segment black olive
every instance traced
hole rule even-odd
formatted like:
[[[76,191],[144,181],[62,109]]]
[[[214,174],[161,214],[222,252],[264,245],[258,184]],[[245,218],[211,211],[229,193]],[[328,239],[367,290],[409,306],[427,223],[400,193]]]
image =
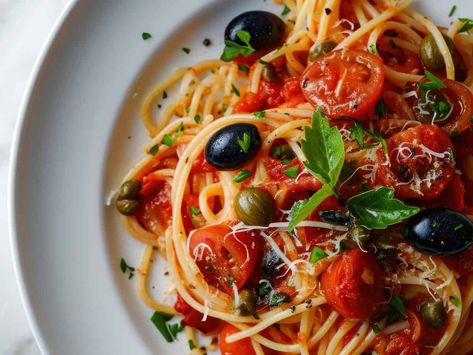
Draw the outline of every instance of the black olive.
[[[249,160],[255,156],[261,145],[261,138],[257,128],[254,124],[234,124],[224,127],[216,132],[209,140],[205,149],[205,157],[209,164],[220,170],[234,170],[239,168],[246,164]]]
[[[277,271],[276,267],[280,265],[282,261],[281,260],[277,253],[271,248],[264,253],[262,260],[262,269],[265,274],[269,276],[271,276],[275,275]]]
[[[247,31],[251,37],[249,42],[254,49],[258,50],[271,48],[277,46],[282,41],[285,31],[285,22],[277,16],[269,12],[263,11],[249,11],[239,15],[230,21],[225,30],[225,40],[230,40],[244,46],[244,43],[238,38],[237,33],[239,31]]]
[[[353,223],[353,218],[349,212],[344,212],[333,210],[329,210],[325,211],[318,211],[317,213],[319,217],[323,220],[327,222],[332,223],[348,226],[351,226]]]
[[[433,208],[424,210],[409,219],[407,223],[403,234],[406,240],[419,250],[427,254],[436,255],[447,255],[459,253],[469,247],[473,242],[473,223],[469,218],[462,214],[446,208]]]

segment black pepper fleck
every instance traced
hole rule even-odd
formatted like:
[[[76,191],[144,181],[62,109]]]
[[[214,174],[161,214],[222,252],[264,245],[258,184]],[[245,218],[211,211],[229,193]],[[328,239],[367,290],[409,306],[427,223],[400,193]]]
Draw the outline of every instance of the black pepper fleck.
[[[325,12],[328,16],[329,15],[332,13],[332,10],[329,8],[325,8]]]
[[[211,40],[209,38],[205,38],[203,41],[203,45],[207,47],[211,45]]]
[[[302,81],[302,88],[306,88],[309,80],[306,76]]]

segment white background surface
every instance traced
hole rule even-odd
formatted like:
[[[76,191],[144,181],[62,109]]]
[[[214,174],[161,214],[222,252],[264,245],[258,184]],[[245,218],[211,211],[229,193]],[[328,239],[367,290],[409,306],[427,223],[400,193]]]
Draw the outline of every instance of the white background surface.
[[[21,101],[26,84],[39,53],[52,27],[68,0],[0,0],[0,197],[0,347],[0,355],[23,355],[40,354],[25,316],[15,278],[10,251],[7,217],[7,181],[10,149],[14,126],[17,118],[19,105]]]

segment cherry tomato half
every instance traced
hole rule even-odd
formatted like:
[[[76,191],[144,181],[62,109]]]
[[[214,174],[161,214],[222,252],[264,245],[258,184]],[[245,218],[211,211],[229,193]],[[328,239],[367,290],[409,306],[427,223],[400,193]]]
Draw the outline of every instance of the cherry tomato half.
[[[372,110],[381,95],[385,74],[383,63],[381,58],[367,52],[358,50],[338,50],[327,54],[315,60],[303,73],[301,83],[302,90],[307,100],[315,106],[321,107],[326,115],[332,118],[339,118],[345,116],[361,119],[365,119],[367,114]]]
[[[393,187],[398,196],[406,198],[417,198],[425,200],[430,200],[439,196],[449,183],[454,173],[453,145],[447,133],[435,125],[420,125],[401,132],[386,140],[390,164],[380,163],[377,170],[377,178],[383,185]]]
[[[321,286],[327,301],[335,310],[345,317],[360,319],[368,319],[375,313],[381,301],[383,294],[383,273],[376,259],[372,254],[363,252],[359,249],[354,249],[345,252],[322,274],[321,281]]]
[[[246,338],[230,343],[225,342],[227,337],[235,333],[239,332],[239,329],[227,323],[225,323],[220,332],[220,350],[222,355],[237,355],[241,354],[248,355],[254,355],[256,354],[253,348],[250,338]]]
[[[191,254],[196,262],[206,281],[210,284],[229,294],[233,294],[232,284],[235,284],[238,289],[242,288],[249,278],[260,259],[262,248],[262,239],[253,232],[242,232],[232,233],[232,229],[226,225],[213,225],[203,227],[194,231],[189,235],[190,241],[189,245]]]

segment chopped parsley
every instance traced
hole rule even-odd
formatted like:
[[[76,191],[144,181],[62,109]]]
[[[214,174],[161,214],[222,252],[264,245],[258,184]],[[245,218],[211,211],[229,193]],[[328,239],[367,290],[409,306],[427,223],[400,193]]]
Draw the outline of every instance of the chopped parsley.
[[[170,136],[167,134],[164,136],[162,140],[162,144],[167,145],[165,146],[171,147],[176,140],[180,135],[183,130],[183,123],[181,122],[177,128],[175,133],[171,136]]]
[[[194,120],[198,125],[201,121],[201,116],[198,114],[194,116]]]
[[[240,63],[238,63],[238,66],[239,70],[245,73],[248,73],[249,72],[249,68],[245,65]]]
[[[383,99],[382,99],[378,101],[375,107],[375,112],[378,116],[379,117],[385,117],[386,115],[386,108],[385,103]]]
[[[455,226],[454,231],[456,231],[464,227],[464,225],[463,224],[459,224]]]
[[[377,334],[381,332],[381,329],[379,325],[377,324],[379,323],[375,323],[372,325],[372,329],[375,334]]]
[[[129,272],[128,280],[129,279],[130,279],[134,276],[135,268],[127,264],[124,258],[121,258],[120,261],[120,269],[124,274],[128,272]]]
[[[162,98],[165,99],[169,96],[168,95],[166,91],[163,91]]]
[[[234,182],[239,183],[245,180],[253,174],[249,171],[245,170],[241,170],[233,179]]]
[[[228,286],[232,286],[234,284],[235,280],[236,279],[231,278],[229,279],[228,279],[226,283]]]
[[[157,154],[159,149],[159,145],[157,144],[156,144],[150,148],[149,153],[154,156],[155,155]]]
[[[455,12],[457,7],[455,6],[457,5],[453,5],[448,15],[448,17],[452,17],[453,16]]]
[[[190,207],[191,213],[194,217],[195,216],[200,214],[201,212],[199,208],[194,206],[192,206]]]
[[[253,113],[255,117],[260,118],[261,118],[265,117],[265,111],[256,111]]]
[[[309,262],[313,264],[314,264],[320,260],[328,256],[328,255],[325,251],[318,247],[314,247],[311,252],[309,259]]]
[[[285,175],[289,177],[294,179],[298,176],[299,172],[299,166],[297,165],[293,165],[295,166],[290,167],[283,172]]]
[[[246,57],[250,56],[255,50],[250,43],[251,36],[249,32],[242,30],[240,30],[235,33],[239,39],[243,44],[243,45],[230,40],[225,40],[225,47],[221,56],[220,59],[224,61],[228,62],[232,60],[239,55]]]
[[[408,316],[407,315],[407,314],[403,298],[399,296],[393,296],[391,300],[391,306],[397,311],[404,317]]]
[[[287,5],[285,5],[281,13],[282,16],[284,16],[288,14],[291,10]]]
[[[421,82],[419,83],[419,87],[422,91],[426,92],[430,90],[437,89],[442,89],[447,87],[443,81],[430,72],[426,70],[425,73],[425,77],[430,81],[426,82]]]
[[[189,54],[191,51],[192,50],[186,47],[185,47],[181,49],[183,50],[182,51],[186,53],[187,54]]]
[[[278,306],[283,303],[287,303],[291,302],[291,298],[286,294],[282,293],[275,293],[277,292],[273,293],[269,301],[269,306],[274,307],[274,306]]]
[[[464,23],[462,27],[459,29],[458,33],[467,32],[473,28],[473,20],[468,18],[459,18],[459,22],[460,21]]]
[[[173,342],[177,337],[177,333],[184,331],[184,326],[178,323],[170,324],[166,323],[173,318],[173,315],[161,312],[154,312],[150,319],[151,321],[162,335],[167,342]]]
[[[237,87],[233,84],[232,85],[232,90],[233,92],[236,96],[240,97],[240,92]]]
[[[461,308],[462,304],[461,299],[457,296],[450,296],[449,298],[452,303],[458,308]]]
[[[371,44],[368,49],[369,52],[373,54],[375,54],[377,52],[377,48],[375,44]]]
[[[152,36],[151,34],[147,32],[143,32],[142,34],[142,38],[143,40],[147,40],[151,38]]]
[[[444,101],[438,101],[433,104],[432,107],[433,112],[437,114],[441,118],[445,118],[449,113],[451,109],[451,105],[448,102]]]
[[[251,145],[251,138],[249,134],[245,132],[243,135],[242,139],[238,139],[238,143],[242,150],[245,154],[248,153],[249,150]]]
[[[188,342],[189,350],[192,350],[196,348],[196,346],[193,341],[194,340],[189,339]]]

